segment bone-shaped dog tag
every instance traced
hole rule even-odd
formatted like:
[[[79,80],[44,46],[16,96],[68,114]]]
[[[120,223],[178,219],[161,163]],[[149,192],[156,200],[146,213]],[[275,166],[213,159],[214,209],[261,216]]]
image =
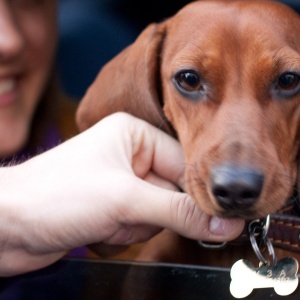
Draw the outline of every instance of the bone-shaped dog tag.
[[[255,269],[249,261],[243,259],[238,261],[232,266],[230,275],[232,280],[230,286],[230,293],[236,298],[243,298],[249,295],[253,289],[260,288],[268,288],[273,287],[276,293],[281,296],[285,296],[289,295],[295,291],[298,285],[298,279],[297,275],[298,269],[298,262],[293,258],[285,258],[278,261],[276,265],[272,266],[263,266]]]

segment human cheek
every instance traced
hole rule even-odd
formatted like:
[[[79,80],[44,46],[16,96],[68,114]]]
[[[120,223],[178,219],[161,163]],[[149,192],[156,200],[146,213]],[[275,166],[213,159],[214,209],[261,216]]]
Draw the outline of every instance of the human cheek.
[[[34,114],[34,109],[45,88],[53,66],[57,41],[57,31],[55,10],[51,9],[49,12],[32,15],[23,15],[22,24],[24,24],[23,31],[26,41],[26,50],[24,54],[24,60],[25,70],[23,79],[21,83],[21,88],[23,91],[25,111],[27,109],[30,114]]]

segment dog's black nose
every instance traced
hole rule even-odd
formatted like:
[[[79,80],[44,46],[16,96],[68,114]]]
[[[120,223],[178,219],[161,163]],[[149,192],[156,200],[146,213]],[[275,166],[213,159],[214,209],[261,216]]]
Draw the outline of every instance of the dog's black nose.
[[[249,208],[256,202],[260,195],[262,191],[264,179],[264,175],[259,171],[251,168],[232,166],[221,166],[213,169],[211,178],[212,182],[212,190],[213,194],[221,207],[228,210],[229,209],[241,210]]]

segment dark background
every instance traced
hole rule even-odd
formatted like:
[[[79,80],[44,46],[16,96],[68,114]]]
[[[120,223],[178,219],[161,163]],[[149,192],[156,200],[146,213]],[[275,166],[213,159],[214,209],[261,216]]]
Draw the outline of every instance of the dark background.
[[[193,1],[183,0],[145,0],[141,1],[133,0],[59,0],[59,13],[60,43],[57,60],[63,89],[71,96],[75,98],[80,99],[97,74],[101,67],[124,48],[135,40],[141,31],[151,22],[159,22],[172,15],[186,4]],[[281,0],[280,2],[286,3],[295,9],[300,12],[300,0]]]

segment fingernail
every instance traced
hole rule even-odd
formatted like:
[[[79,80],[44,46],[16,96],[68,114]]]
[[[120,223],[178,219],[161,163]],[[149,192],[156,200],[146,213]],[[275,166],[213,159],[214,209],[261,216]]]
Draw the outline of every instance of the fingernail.
[[[236,225],[236,222],[233,220],[227,220],[223,219],[213,216],[210,220],[210,224],[209,228],[211,233],[215,235],[222,235],[227,236],[231,235]]]

